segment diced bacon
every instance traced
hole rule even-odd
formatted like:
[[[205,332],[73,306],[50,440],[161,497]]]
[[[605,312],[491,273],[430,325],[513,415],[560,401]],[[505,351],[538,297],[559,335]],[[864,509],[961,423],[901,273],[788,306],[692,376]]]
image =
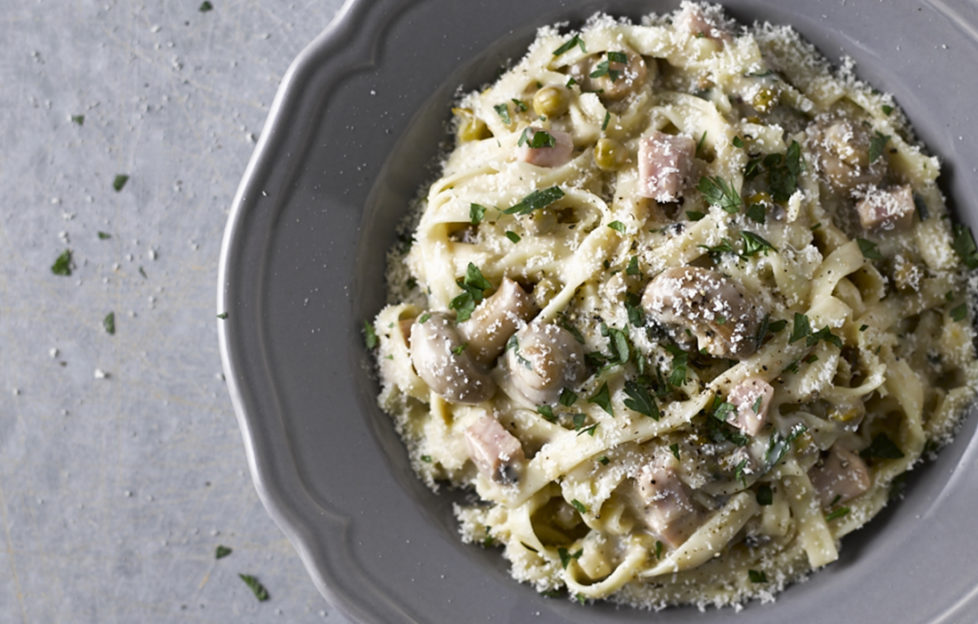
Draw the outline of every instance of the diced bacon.
[[[483,415],[465,430],[464,435],[470,456],[481,474],[495,482],[506,485],[513,484],[519,481],[525,460],[525,456],[519,440],[507,430],[494,418],[488,415]]]
[[[823,506],[827,506],[848,501],[867,491],[871,485],[871,479],[867,465],[859,456],[835,443],[821,463],[813,467],[808,474]]]
[[[639,194],[663,203],[676,201],[681,198],[685,189],[688,185],[695,152],[695,143],[692,138],[684,135],[670,135],[657,131],[641,140],[638,159],[640,179]]]
[[[637,488],[640,503],[644,506],[642,511],[646,522],[651,530],[666,544],[672,548],[678,547],[692,534],[700,520],[700,514],[698,509],[690,498],[688,486],[680,479],[673,468],[663,458],[657,458],[641,469],[638,479]]]
[[[533,165],[544,167],[557,167],[570,161],[574,147],[572,139],[570,134],[556,129],[544,129],[531,126],[524,131],[525,140],[518,148],[517,158]],[[554,145],[549,147],[530,147],[531,142],[536,133],[545,133],[554,139]]]
[[[727,400],[738,409],[730,420],[731,424],[753,437],[768,423],[767,415],[774,391],[773,387],[764,379],[752,377],[746,379],[730,390]]]
[[[915,209],[912,190],[909,185],[904,185],[889,189],[871,188],[867,193],[856,205],[856,209],[861,226],[866,230],[904,230],[912,226]]]

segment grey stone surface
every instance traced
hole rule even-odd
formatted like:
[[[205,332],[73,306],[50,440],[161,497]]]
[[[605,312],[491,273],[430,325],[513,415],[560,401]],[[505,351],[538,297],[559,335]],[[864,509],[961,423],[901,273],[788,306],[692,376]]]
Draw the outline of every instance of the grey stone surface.
[[[273,0],[212,0],[211,11],[201,11],[201,0],[174,2],[28,2],[0,1],[0,190],[0,608],[2,622],[346,622],[317,592],[293,550],[262,508],[251,484],[241,440],[222,378],[215,329],[216,268],[222,232],[231,201],[283,72],[299,50],[330,22],[341,0],[287,3]],[[255,574],[268,589],[271,600],[259,603],[237,574]],[[66,248],[72,251],[72,275],[54,275],[51,264]],[[115,317],[115,335],[106,332],[102,321],[110,311]],[[230,546],[233,554],[216,561],[216,546]],[[122,190],[112,188],[118,173],[130,176]]]

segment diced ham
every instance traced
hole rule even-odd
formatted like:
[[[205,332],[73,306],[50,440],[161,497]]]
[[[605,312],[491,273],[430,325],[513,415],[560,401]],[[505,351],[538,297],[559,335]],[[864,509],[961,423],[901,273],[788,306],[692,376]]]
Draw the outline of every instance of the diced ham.
[[[701,513],[690,498],[688,486],[680,479],[673,468],[661,456],[641,468],[637,483],[638,500],[643,506],[642,512],[649,527],[665,544],[672,548],[678,547],[691,535],[699,523]]]
[[[871,485],[871,479],[867,465],[859,456],[835,443],[821,463],[813,467],[808,474],[823,506],[828,506],[848,501],[867,491]]]
[[[871,188],[867,193],[856,205],[856,209],[860,223],[864,230],[904,230],[912,226],[915,209],[912,190],[909,185],[904,185],[889,189]]]
[[[478,469],[484,476],[497,483],[508,485],[516,483],[521,477],[525,456],[519,440],[507,430],[494,418],[488,415],[483,415],[465,430],[464,435],[470,456]]]
[[[719,41],[729,41],[731,37],[730,33],[716,24],[712,16],[705,15],[702,6],[690,3],[686,3],[675,19],[675,27],[680,31],[695,37],[704,37]]]
[[[674,202],[681,198],[685,189],[688,185],[695,152],[695,143],[692,138],[684,135],[671,135],[656,131],[640,142],[638,160],[640,179],[639,194],[663,203]]]
[[[533,165],[544,167],[557,167],[570,161],[574,147],[572,139],[570,134],[559,130],[553,129],[546,130],[541,128],[530,126],[523,133],[524,140],[518,148],[517,158]],[[553,138],[553,145],[546,147],[530,147],[536,133],[544,133]]]
[[[766,381],[760,378],[751,377],[746,379],[730,390],[727,400],[737,408],[736,413],[731,416],[730,423],[745,433],[752,436],[756,435],[768,422],[767,415],[774,391],[773,387]]]

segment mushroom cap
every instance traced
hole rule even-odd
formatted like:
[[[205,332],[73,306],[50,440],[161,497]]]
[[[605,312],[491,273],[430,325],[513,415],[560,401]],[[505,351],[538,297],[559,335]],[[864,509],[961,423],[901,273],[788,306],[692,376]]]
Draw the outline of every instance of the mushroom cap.
[[[553,324],[531,324],[515,334],[516,340],[507,351],[506,364],[514,388],[525,400],[537,405],[551,403],[557,400],[562,389],[575,385],[580,382],[586,373],[583,347],[568,330]]]
[[[476,404],[489,399],[496,391],[496,383],[470,357],[467,346],[457,331],[454,316],[448,312],[436,311],[419,317],[411,327],[410,342],[411,361],[418,374],[430,388],[447,400],[456,403]]]

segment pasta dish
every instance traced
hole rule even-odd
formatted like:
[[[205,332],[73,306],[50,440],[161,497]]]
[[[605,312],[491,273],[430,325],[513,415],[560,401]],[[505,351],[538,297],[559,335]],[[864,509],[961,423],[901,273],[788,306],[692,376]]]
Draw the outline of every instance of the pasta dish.
[[[541,29],[524,57],[487,87],[460,97],[453,112],[454,145],[404,228],[404,242],[388,253],[388,304],[367,327],[376,346],[381,407],[391,415],[420,478],[433,488],[448,484],[474,493],[454,507],[463,540],[501,550],[515,578],[544,591],[653,608],[675,604],[722,605],[772,597],[786,585],[837,559],[841,537],[865,524],[898,493],[903,473],[949,440],[974,395],[977,376],[967,271],[978,266],[978,252],[969,229],[951,222],[937,182],[940,163],[923,151],[894,100],[855,79],[851,65],[835,69],[789,27],[736,25],[716,6],[686,3],[669,16],[649,15],[638,24],[597,14],[575,32],[561,25]]]

